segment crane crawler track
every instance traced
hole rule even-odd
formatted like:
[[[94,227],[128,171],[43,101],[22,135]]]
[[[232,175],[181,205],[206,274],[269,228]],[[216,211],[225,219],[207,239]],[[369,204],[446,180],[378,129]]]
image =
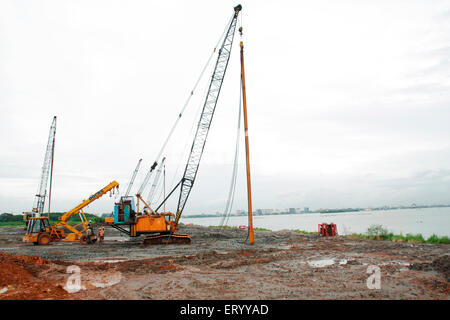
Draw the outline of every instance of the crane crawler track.
[[[143,241],[143,245],[147,246],[148,245],[169,244],[190,244],[191,242],[191,238],[186,234],[162,234],[158,235],[151,235],[146,237]]]

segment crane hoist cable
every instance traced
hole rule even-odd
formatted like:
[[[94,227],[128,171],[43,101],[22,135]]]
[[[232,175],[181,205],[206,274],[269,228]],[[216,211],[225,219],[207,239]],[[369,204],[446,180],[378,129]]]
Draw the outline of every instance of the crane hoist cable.
[[[178,115],[178,116],[172,127],[159,152],[155,160],[150,169],[147,173],[139,189],[137,194],[141,195],[148,183],[151,177],[152,173],[157,166],[158,162],[164,151],[169,141],[189,103],[196,90],[197,87],[212,59],[212,58],[216,52],[217,48],[228,29],[226,27],[216,44],[214,48],[200,74],[182,108]],[[232,16],[231,20],[235,19]]]
[[[178,184],[179,177],[178,173],[183,163],[186,163],[189,153],[189,149],[190,145],[189,143],[194,137],[196,125],[196,121],[192,121],[191,127],[186,137],[184,144],[185,146],[182,153],[180,159],[182,160],[177,162],[178,164],[173,174],[169,190],[170,190],[174,187],[177,182]],[[203,108],[203,101],[201,100],[198,104],[197,109],[196,107],[195,115],[193,119],[197,119],[199,118]],[[206,83],[203,92],[202,96],[206,96],[209,88],[209,83]],[[159,202],[160,198],[159,196],[156,202]]]
[[[194,132],[196,122],[193,120],[188,134],[185,135],[185,140],[183,144],[185,146],[182,152],[180,158],[179,156],[180,161],[177,161],[177,166],[175,171],[173,172],[169,190],[172,190],[176,183],[178,183],[179,177],[179,171],[183,163],[185,163],[189,154],[188,150],[190,145],[189,146],[189,141],[192,141],[195,131]],[[201,113],[203,105],[203,101],[201,100],[198,105],[195,109],[195,114],[193,119],[198,119]],[[161,199],[165,199],[165,195],[163,193],[163,189],[159,190],[159,193],[157,192],[158,188],[154,191],[158,193],[158,195],[154,202],[155,203],[159,203]],[[209,88],[209,83],[206,83],[204,88],[202,92],[202,96],[206,96]],[[162,162],[160,165],[161,166]],[[149,203],[150,206],[150,202]]]
[[[166,158],[164,157],[161,162],[160,166],[158,168],[153,182],[147,198],[147,202],[150,206],[153,200],[155,191],[158,185],[161,174],[162,169]]]
[[[238,161],[240,140],[241,126],[241,118],[242,106],[241,102],[242,90],[242,84],[240,84],[239,106],[238,113],[238,119],[236,139],[235,146],[234,163],[229,192],[227,201],[226,206],[224,210],[220,224],[222,226],[227,225],[231,212],[234,200],[238,167]]]
[[[210,82],[208,92],[204,102],[202,113],[197,125],[197,129],[186,166],[182,179],[158,207],[156,211],[160,208],[171,195],[179,185],[181,185],[176,214],[174,225],[177,227],[182,213],[193,186],[196,177],[210,127],[227,68],[231,52],[238,15],[243,6],[239,5],[234,8],[234,12],[221,46]]]
[[[242,77],[240,83],[239,106],[237,131],[233,169],[228,197],[226,205],[220,224],[222,226],[227,225],[229,220],[234,201],[234,196],[235,192],[237,175],[238,167],[239,145],[240,139],[241,126],[242,98]],[[242,35],[243,14],[242,12],[238,19],[239,28],[240,36],[242,42]]]

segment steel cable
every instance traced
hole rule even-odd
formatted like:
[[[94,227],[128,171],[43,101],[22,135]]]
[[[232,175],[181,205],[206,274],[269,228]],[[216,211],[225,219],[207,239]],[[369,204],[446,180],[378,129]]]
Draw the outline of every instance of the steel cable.
[[[234,197],[237,177],[238,165],[238,160],[240,141],[241,122],[242,100],[241,101],[242,93],[242,82],[241,80],[240,89],[239,102],[238,121],[236,139],[235,150],[233,170],[231,180],[229,192],[227,201],[220,225],[223,226],[228,224],[229,219],[234,201]]]
[[[167,145],[180,120],[190,101],[197,87],[213,57],[217,50],[218,45],[220,44],[223,37],[224,37],[228,27],[229,22],[226,27],[221,36],[217,42],[213,50],[201,72],[195,84],[183,106],[183,107],[179,113],[177,118],[171,129],[160,150],[151,168],[145,177],[141,186],[138,193],[142,194],[151,177],[151,173],[155,168]],[[229,21],[231,22],[233,16]]]

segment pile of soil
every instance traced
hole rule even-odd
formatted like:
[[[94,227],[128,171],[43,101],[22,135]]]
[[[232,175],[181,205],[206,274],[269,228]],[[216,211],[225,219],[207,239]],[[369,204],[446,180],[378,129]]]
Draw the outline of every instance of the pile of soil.
[[[32,300],[55,299],[63,299],[67,297],[67,293],[60,285],[47,281],[40,280],[38,276],[39,272],[45,269],[49,268],[49,262],[36,256],[20,255],[12,255],[4,252],[0,252],[0,293],[0,300]]]
[[[33,256],[18,254],[20,255],[13,255],[3,252],[0,251],[0,259],[3,261],[13,261],[18,263],[29,264],[33,263],[39,265],[44,265],[49,263],[49,261],[45,259],[40,258],[39,256]]]
[[[16,263],[4,261],[0,261],[0,288],[6,287],[9,285],[15,285],[32,280],[32,275],[22,267]]]

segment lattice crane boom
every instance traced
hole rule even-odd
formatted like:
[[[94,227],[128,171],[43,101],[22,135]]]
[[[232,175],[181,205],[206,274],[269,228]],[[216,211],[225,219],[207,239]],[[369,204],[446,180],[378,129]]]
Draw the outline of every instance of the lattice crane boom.
[[[187,163],[181,182],[180,194],[178,202],[175,224],[177,226],[182,213],[193,186],[196,177],[208,134],[215,110],[222,85],[227,68],[231,52],[238,15],[243,6],[239,5],[234,8],[234,13],[218,54],[217,59],[210,83],[200,119]]]
[[[128,196],[134,183],[134,181],[139,170],[140,165],[142,161],[142,159],[140,159],[132,175],[132,177],[128,185],[125,195],[125,197],[129,197]]]
[[[164,165],[165,159],[165,157],[164,157],[161,162],[156,173],[155,177],[148,195],[147,200],[147,202],[150,206],[153,200],[154,194],[158,185],[162,170]]]
[[[44,209],[45,201],[47,194],[47,186],[50,174],[53,167],[53,159],[55,142],[56,126],[56,121],[57,117],[54,116],[50,129],[47,146],[41,173],[41,177],[35,199],[32,212],[37,216],[43,213]]]

